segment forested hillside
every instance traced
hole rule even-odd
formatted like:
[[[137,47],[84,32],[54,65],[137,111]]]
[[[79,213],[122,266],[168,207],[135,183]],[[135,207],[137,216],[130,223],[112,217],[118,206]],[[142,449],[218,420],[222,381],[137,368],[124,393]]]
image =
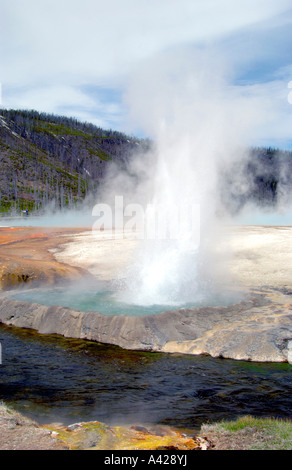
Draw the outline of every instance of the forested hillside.
[[[150,148],[150,141],[127,136],[122,133],[111,130],[105,130],[88,123],[82,123],[75,119],[62,116],[51,115],[34,111],[21,111],[0,109],[0,213],[20,213],[27,208],[31,211],[41,212],[42,209],[48,207],[52,210],[75,206],[82,202],[86,196],[97,190],[111,162],[118,163],[123,170],[127,170],[127,162],[138,152],[144,152]],[[236,163],[222,168],[218,196],[229,212],[235,213],[251,201],[257,205],[272,206],[292,200],[292,152],[266,148],[253,148],[247,151],[247,159],[233,159]]]
[[[237,160],[222,171],[220,189],[220,196],[223,203],[230,213],[235,214],[247,204],[253,203],[256,206],[262,207],[275,208],[284,207],[292,204],[292,152],[271,148],[252,148],[247,150],[245,157],[241,160]]]
[[[118,132],[110,130],[104,130],[91,124],[79,122],[75,119],[30,111],[18,111],[1,109],[0,114],[0,200],[1,212],[14,211],[19,212],[26,209],[38,211],[49,204],[53,208],[61,208],[74,205],[83,200],[88,193],[95,190],[105,173],[107,165],[112,161],[118,161],[123,167],[133,153],[143,149],[148,145],[146,141],[130,137]]]

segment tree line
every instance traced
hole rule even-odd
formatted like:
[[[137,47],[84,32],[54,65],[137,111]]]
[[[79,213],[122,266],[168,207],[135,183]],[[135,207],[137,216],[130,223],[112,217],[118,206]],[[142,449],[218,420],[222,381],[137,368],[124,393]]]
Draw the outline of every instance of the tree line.
[[[78,205],[91,194],[97,191],[106,174],[111,162],[119,165],[122,171],[127,171],[129,161],[139,152],[146,155],[152,144],[149,140],[129,136],[114,130],[105,130],[90,123],[82,122],[74,118],[38,112],[33,110],[14,110],[0,109],[0,213],[19,212],[27,208],[31,211],[40,211],[48,206],[57,210]],[[292,152],[263,147],[247,149],[245,159],[235,159],[236,163],[231,163],[222,169],[218,195],[229,212],[236,213],[246,204],[250,202],[263,206],[274,206],[291,200],[292,190]]]

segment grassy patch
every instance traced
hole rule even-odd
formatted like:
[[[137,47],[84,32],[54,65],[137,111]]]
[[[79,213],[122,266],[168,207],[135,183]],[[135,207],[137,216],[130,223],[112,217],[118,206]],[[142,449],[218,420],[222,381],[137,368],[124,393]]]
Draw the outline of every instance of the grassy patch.
[[[89,153],[92,157],[92,155],[98,156],[101,159],[106,161],[111,160],[111,156],[104,151],[100,149],[96,148],[94,149],[90,148],[89,150],[88,148]]]
[[[63,124],[59,124],[47,122],[38,122],[38,123],[34,125],[33,129],[35,132],[39,132],[48,133],[53,135],[62,136],[66,135],[83,136],[83,137],[87,135],[85,132],[72,128]]]
[[[229,450],[235,449],[254,450],[292,450],[292,421],[284,420],[273,418],[257,418],[250,416],[244,416],[234,421],[224,421],[210,425],[203,425],[201,431],[209,437],[215,443],[215,448],[219,448]]]

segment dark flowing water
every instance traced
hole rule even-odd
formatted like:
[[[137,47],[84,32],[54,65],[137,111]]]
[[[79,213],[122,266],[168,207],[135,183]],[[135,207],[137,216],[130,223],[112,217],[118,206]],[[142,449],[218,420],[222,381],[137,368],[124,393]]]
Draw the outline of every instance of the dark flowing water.
[[[249,414],[256,416],[273,416],[291,419],[292,366],[288,364],[265,364],[218,359],[202,356],[190,356],[128,351],[119,348],[86,341],[67,339],[57,336],[42,336],[32,331],[17,329],[0,325],[0,339],[2,350],[2,364],[0,368],[0,399],[41,423],[61,422],[67,424],[82,421],[96,420],[111,424],[165,424],[183,428],[198,429],[202,423],[217,421],[223,419],[234,419],[240,415]]]

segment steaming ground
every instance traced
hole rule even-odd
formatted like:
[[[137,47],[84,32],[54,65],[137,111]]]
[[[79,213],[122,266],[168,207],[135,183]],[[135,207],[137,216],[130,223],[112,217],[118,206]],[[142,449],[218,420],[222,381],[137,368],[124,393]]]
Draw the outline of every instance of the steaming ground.
[[[238,280],[243,286],[254,288],[274,287],[281,288],[285,286],[291,289],[292,285],[292,227],[276,227],[255,226],[251,227],[237,227],[230,236],[230,245],[232,250],[233,256],[231,263],[231,268],[234,279]],[[225,243],[229,243],[228,238]]]
[[[135,262],[139,241],[126,238],[113,238],[107,231],[98,233],[83,229],[2,229],[1,256],[6,265],[6,278],[12,282],[6,291],[3,286],[0,301],[0,321],[8,325],[36,330],[43,334],[60,334],[64,336],[85,339],[117,345],[126,349],[139,349],[171,353],[202,354],[244,360],[271,362],[292,362],[292,326],[291,305],[292,283],[292,227],[243,226],[226,226],[219,231],[213,231],[208,256],[203,257],[205,270],[200,267],[200,274],[203,278],[211,273],[218,282],[217,288],[243,292],[243,298],[223,304],[208,301],[213,295],[214,284],[207,284],[210,296],[203,305],[185,307],[175,306],[155,312],[136,315],[136,310],[131,316],[128,312],[103,314],[97,310],[82,311],[77,307],[66,308],[58,305],[57,296],[52,292],[53,306],[34,300],[17,299],[15,290],[20,294],[31,290],[25,288],[26,273],[33,280],[42,280],[42,285],[57,288],[60,280],[72,281],[72,290],[68,289],[69,294],[77,291],[76,287],[90,289],[96,282],[96,287],[118,278],[130,264]],[[139,286],[133,278],[134,289],[132,299],[135,303],[135,291]],[[11,289],[15,280],[19,283],[16,289]]]
[[[55,258],[60,262],[80,267],[88,271],[98,279],[102,281],[110,281],[116,278],[127,266],[134,258],[135,253],[138,246],[138,241],[134,239],[118,238],[113,237],[111,232],[86,231],[78,234],[71,235],[71,241],[62,246],[62,250],[54,253]]]
[[[221,230],[218,243],[213,246],[214,259],[220,258],[221,264],[214,263],[213,271],[218,270],[217,277],[233,284],[249,288],[263,288],[267,286],[292,288],[292,227],[287,226],[283,227],[251,226],[232,227],[228,226]],[[62,246],[62,251],[58,251],[54,255],[58,261],[64,263],[87,270],[99,280],[108,281],[116,278],[131,263],[135,261],[136,250],[139,246],[139,241],[134,239],[113,239],[110,233],[86,231],[81,233],[70,235],[71,241]],[[210,257],[208,263],[213,263]]]

